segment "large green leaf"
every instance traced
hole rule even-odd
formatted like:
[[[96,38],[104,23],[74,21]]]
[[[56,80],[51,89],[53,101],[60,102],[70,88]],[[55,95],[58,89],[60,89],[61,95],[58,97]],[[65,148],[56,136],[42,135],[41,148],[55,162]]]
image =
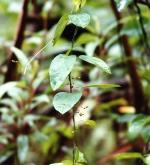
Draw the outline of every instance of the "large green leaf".
[[[18,157],[18,158],[21,163],[25,162],[26,159],[27,161],[27,156],[29,148],[28,143],[29,143],[28,140],[28,136],[24,135],[20,135],[17,139],[17,143],[18,151],[17,149]]]
[[[79,58],[87,62],[95,65],[100,68],[107,73],[111,74],[111,72],[109,66],[102,60],[98,58],[84,55],[80,55],[82,56],[79,56]]]
[[[58,93],[54,96],[53,103],[55,109],[62,114],[66,113],[67,112],[78,102],[82,95],[82,93],[80,92],[69,93],[67,92],[62,92]]]
[[[50,77],[50,83],[53,90],[55,90],[59,88],[63,83],[69,74],[71,72],[76,61],[76,57],[77,56],[73,55],[68,56],[61,54],[57,56],[56,56],[51,63],[49,71]]]
[[[119,159],[117,160],[126,159],[131,159],[136,158],[134,159],[138,158],[142,159],[143,158],[141,154],[137,152],[132,152],[130,153],[120,153],[115,155],[114,158]]]
[[[69,23],[71,23],[77,26],[84,28],[90,23],[90,15],[86,13],[82,13],[78,14],[75,14],[69,15]]]
[[[52,43],[53,41],[53,45],[55,45],[58,40],[61,36],[68,22],[68,14],[66,14],[62,16],[57,24],[54,36]]]

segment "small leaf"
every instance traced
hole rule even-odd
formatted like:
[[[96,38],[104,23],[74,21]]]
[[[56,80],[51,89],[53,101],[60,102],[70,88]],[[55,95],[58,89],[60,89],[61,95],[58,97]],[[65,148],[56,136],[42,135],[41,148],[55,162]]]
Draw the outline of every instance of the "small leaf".
[[[87,163],[86,159],[85,158],[83,153],[78,150],[80,149],[76,148],[75,151],[75,163]]]
[[[107,73],[111,74],[110,68],[109,67],[104,61],[96,57],[86,56],[87,55],[82,55],[80,56],[79,57],[79,58],[85,61],[94,65],[95,65],[100,68]]]
[[[16,56],[23,68],[25,67],[28,62],[28,59],[24,53],[19,49],[15,47],[11,47],[11,50]]]
[[[52,164],[48,164],[51,165],[66,165],[63,163],[54,163]]]
[[[85,86],[88,87],[94,87],[104,89],[115,88],[122,87],[120,85],[114,84],[92,84],[90,85]]]
[[[7,92],[17,85],[17,82],[9,82],[7,83],[6,83],[0,86],[0,98]]]
[[[17,144],[18,148],[17,152],[18,154],[18,158],[21,163],[25,162],[26,159],[27,161],[27,156],[29,148],[28,143],[29,143],[28,140],[28,136],[24,135],[20,135],[17,139]]]
[[[78,10],[84,6],[86,2],[86,0],[73,0],[73,4],[75,5],[76,10]]]
[[[84,28],[90,23],[90,15],[86,13],[83,13],[79,14],[75,14],[69,15],[69,23],[71,23],[77,26]]]
[[[124,9],[126,7],[134,1],[132,0],[115,0],[117,5],[118,10],[120,11]]]
[[[58,93],[54,96],[53,103],[55,109],[62,114],[66,113],[67,112],[78,102],[82,95],[82,93],[80,92],[69,93],[65,92],[62,92]]]
[[[63,83],[69,74],[71,72],[76,61],[76,57],[77,56],[73,55],[68,56],[61,54],[57,56],[56,56],[51,63],[49,71],[50,77],[50,83],[53,90],[55,90],[59,88]]]
[[[150,123],[150,117],[142,115],[137,115],[129,124],[128,132],[130,137],[132,138],[136,138],[141,132],[145,124],[146,125],[148,123]]]
[[[88,120],[83,124],[91,127],[95,127],[96,126],[96,122],[93,120]]]
[[[53,41],[53,45],[55,45],[58,40],[61,36],[68,22],[68,14],[66,14],[62,16],[57,24],[54,36]]]
[[[131,152],[133,153],[120,153],[115,155],[114,158],[119,160],[124,159],[131,159],[136,158],[134,159],[138,158],[142,159],[143,158],[141,154],[136,152]]]

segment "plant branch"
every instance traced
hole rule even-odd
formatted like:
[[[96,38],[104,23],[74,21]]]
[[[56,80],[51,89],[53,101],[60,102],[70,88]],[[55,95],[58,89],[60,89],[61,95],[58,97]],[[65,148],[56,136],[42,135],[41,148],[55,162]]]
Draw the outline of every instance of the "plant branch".
[[[128,59],[127,64],[130,76],[133,89],[134,95],[134,103],[138,113],[145,113],[145,102],[143,90],[142,85],[140,79],[140,78],[136,69],[136,65],[134,61],[132,59],[132,50],[129,43],[128,38],[126,35],[124,35],[120,37],[121,41],[121,44],[124,50],[124,52],[127,58],[129,58],[129,61]],[[111,0],[111,6],[114,14],[118,23],[118,27],[117,29],[119,34],[123,27],[123,24],[120,23],[120,21],[122,18],[121,14],[118,10],[116,6],[116,4],[114,0]]]
[[[29,0],[24,0],[23,4],[22,11],[20,18],[17,32],[16,37],[14,43],[14,47],[21,48],[24,38],[24,33],[26,24],[26,20],[28,11],[28,8]],[[17,63],[13,63],[12,61],[17,61],[17,59],[14,53],[12,52],[11,51],[9,57],[8,61],[8,65],[6,66],[8,66],[5,78],[5,82],[16,80],[18,76],[17,77],[16,71]]]

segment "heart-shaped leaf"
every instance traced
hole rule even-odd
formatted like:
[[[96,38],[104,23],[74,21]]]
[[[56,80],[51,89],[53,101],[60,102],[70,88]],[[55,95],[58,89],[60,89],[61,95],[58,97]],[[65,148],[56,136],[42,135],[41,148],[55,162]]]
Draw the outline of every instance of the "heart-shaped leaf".
[[[69,93],[67,92],[62,92],[58,93],[54,96],[53,103],[55,109],[62,114],[66,113],[67,112],[78,102],[82,95],[82,93],[80,92]]]
[[[73,55],[68,56],[61,54],[57,56],[56,56],[51,63],[49,71],[50,77],[50,83],[53,90],[55,90],[59,88],[63,83],[69,74],[71,72],[76,61],[76,57],[77,56]]]
[[[89,63],[93,64],[97,66],[107,73],[111,74],[110,68],[109,67],[104,61],[99,58],[90,56],[82,55],[80,56],[79,57],[79,58]]]
[[[79,14],[75,14],[69,15],[69,23],[71,23],[77,26],[84,28],[90,23],[90,15],[86,13],[83,13]]]

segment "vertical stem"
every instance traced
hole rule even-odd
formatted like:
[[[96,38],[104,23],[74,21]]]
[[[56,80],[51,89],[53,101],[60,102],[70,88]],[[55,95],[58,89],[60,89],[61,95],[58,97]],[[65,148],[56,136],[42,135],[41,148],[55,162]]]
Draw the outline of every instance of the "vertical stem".
[[[72,113],[73,127],[73,131],[74,135],[73,140],[73,165],[75,165],[75,152],[77,144],[76,143],[76,127],[75,118],[75,114],[74,109],[72,109]],[[71,94],[72,92],[72,87],[73,89],[71,77],[71,73],[70,72],[69,77],[70,91]]]
[[[16,37],[14,42],[14,46],[18,48],[21,48],[24,38],[24,34],[27,18],[28,8],[29,0],[24,0],[23,3],[22,12],[20,18],[17,32]],[[17,65],[17,63],[13,63],[12,61],[14,60],[15,62],[17,59],[13,52],[10,52],[9,58],[8,61],[8,67],[5,78],[5,82],[12,81],[17,79],[16,69]]]
[[[136,65],[134,61],[132,59],[132,50],[128,40],[128,37],[125,35],[121,36],[120,36],[122,47],[123,45],[124,52],[126,56],[128,59],[127,64],[130,76],[133,89],[134,95],[134,104],[136,109],[138,113],[147,113],[144,111],[147,111],[145,104],[145,100],[142,85],[140,79],[140,78],[136,69]],[[120,23],[120,21],[122,18],[121,14],[117,9],[116,4],[114,0],[111,0],[111,6],[117,21],[118,21],[118,32],[119,34],[123,27],[123,24]]]

